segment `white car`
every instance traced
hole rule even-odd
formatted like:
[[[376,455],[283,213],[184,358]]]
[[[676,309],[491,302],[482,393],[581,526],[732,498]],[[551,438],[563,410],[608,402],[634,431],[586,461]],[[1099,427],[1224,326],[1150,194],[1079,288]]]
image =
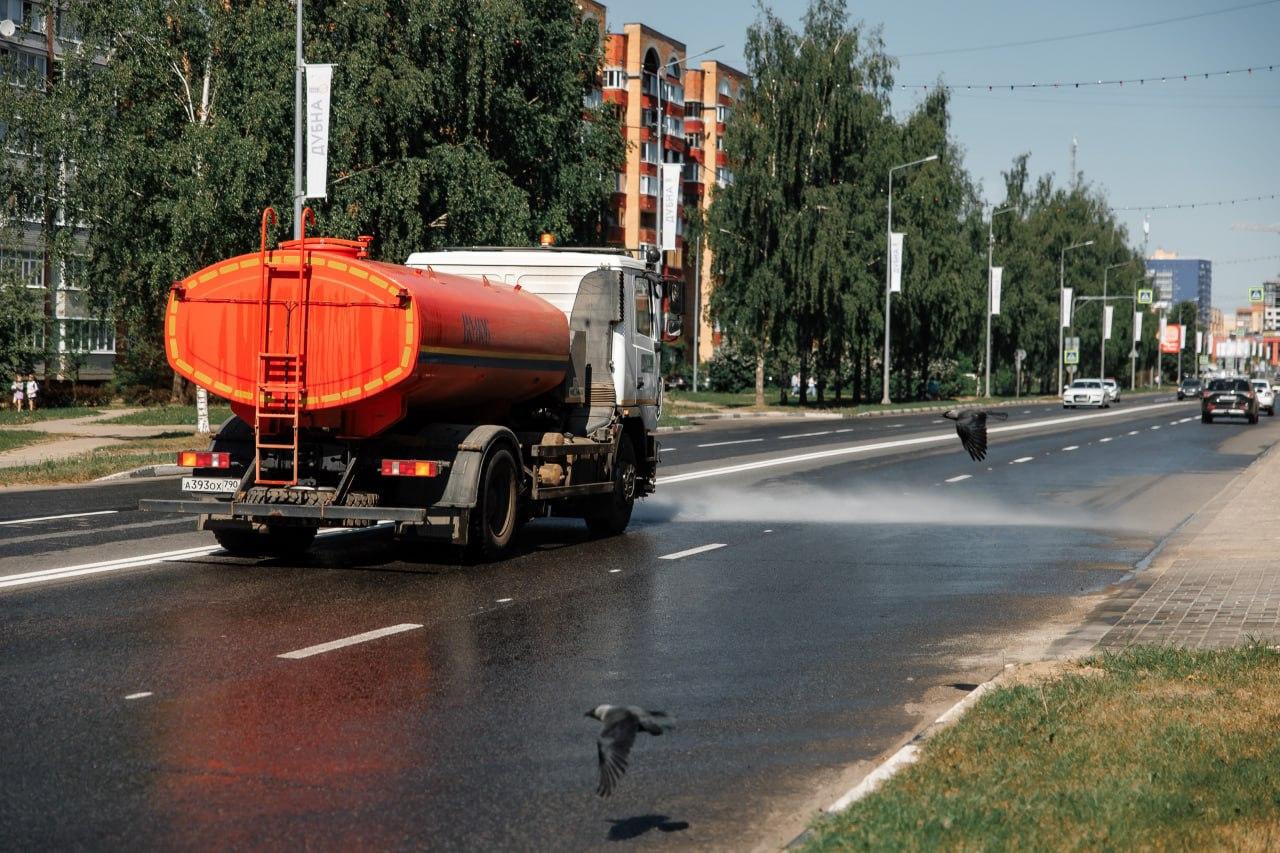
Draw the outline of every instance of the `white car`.
[[[1269,382],[1265,379],[1253,379],[1250,383],[1258,398],[1258,404],[1260,412],[1265,410],[1269,416],[1275,416],[1275,393]]]
[[[1110,398],[1101,380],[1095,379],[1083,379],[1075,381],[1063,391],[1063,408],[1074,408],[1080,406],[1092,406],[1100,408],[1110,408]]]
[[[1103,379],[1103,385],[1108,397],[1109,401],[1118,403],[1120,399],[1121,390],[1116,380],[1111,378]]]

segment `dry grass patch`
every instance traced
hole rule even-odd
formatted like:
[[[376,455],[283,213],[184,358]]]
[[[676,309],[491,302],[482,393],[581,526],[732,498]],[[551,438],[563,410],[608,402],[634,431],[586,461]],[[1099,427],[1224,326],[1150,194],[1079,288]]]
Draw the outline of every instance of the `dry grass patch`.
[[[1209,652],[1144,647],[1102,656],[990,692],[959,723],[927,741],[921,759],[868,798],[816,827],[809,849],[977,849],[1182,848],[1280,849],[1280,653],[1257,643],[1243,648]]]

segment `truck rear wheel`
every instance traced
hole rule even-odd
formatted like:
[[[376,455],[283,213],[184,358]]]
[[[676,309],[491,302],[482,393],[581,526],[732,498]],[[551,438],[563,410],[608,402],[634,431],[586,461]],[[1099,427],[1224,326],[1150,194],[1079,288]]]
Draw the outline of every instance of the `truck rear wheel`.
[[[628,525],[634,507],[636,487],[636,457],[631,438],[625,433],[621,438],[612,473],[614,489],[611,495],[602,499],[604,507],[586,516],[585,521],[590,532],[598,536],[610,536],[622,533]]]
[[[237,529],[213,530],[216,541],[223,549],[236,556],[275,557],[284,557],[295,556],[305,553],[310,547],[317,533],[316,529],[311,527],[289,527],[269,526],[265,532]]]
[[[481,481],[481,488],[475,511],[472,515],[471,546],[476,557],[488,560],[498,558],[511,542],[517,527],[517,470],[514,459],[508,449],[501,448],[494,451],[486,462]]]

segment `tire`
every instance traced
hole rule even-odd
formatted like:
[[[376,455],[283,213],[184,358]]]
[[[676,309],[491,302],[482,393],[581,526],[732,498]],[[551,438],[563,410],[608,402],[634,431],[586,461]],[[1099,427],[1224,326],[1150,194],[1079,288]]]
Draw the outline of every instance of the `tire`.
[[[634,448],[630,437],[624,433],[621,439],[612,474],[614,491],[607,499],[607,504],[604,508],[586,516],[585,521],[590,532],[597,536],[613,536],[622,533],[628,525],[633,511],[635,498],[636,460]]]
[[[486,561],[498,559],[508,547],[518,526],[518,471],[514,458],[508,449],[502,447],[493,451],[486,461],[481,477],[480,488],[476,506],[472,514],[469,549],[473,557]]]
[[[298,556],[308,551],[317,533],[316,527],[281,527],[269,526],[265,532],[226,529],[213,531],[215,539],[223,549],[236,556],[269,557],[285,557]]]

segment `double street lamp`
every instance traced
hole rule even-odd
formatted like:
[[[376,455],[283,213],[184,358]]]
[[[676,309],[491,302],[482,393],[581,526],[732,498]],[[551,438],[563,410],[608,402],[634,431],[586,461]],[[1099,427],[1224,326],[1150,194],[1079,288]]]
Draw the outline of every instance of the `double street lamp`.
[[[1119,269],[1130,265],[1135,261],[1131,260],[1111,265],[1104,268],[1104,278],[1102,299],[1103,307],[1103,313],[1100,339],[1100,364],[1099,381],[1105,381],[1105,351],[1107,339],[1106,318],[1107,284],[1108,274],[1111,269]]]
[[[889,170],[886,262],[885,308],[882,399],[880,404],[887,405],[891,403],[889,387],[890,377],[890,347],[891,343],[890,324],[891,289],[893,272],[892,267],[892,188],[894,172],[939,159],[939,155],[935,154],[921,159],[893,167]]]
[[[1064,336],[1063,329],[1065,325],[1062,311],[1065,301],[1065,256],[1067,252],[1095,244],[1093,239],[1079,243],[1069,245],[1060,252],[1060,292],[1059,305],[1060,315],[1058,323],[1059,329],[1058,368],[1058,395],[1062,396],[1064,389]]]

